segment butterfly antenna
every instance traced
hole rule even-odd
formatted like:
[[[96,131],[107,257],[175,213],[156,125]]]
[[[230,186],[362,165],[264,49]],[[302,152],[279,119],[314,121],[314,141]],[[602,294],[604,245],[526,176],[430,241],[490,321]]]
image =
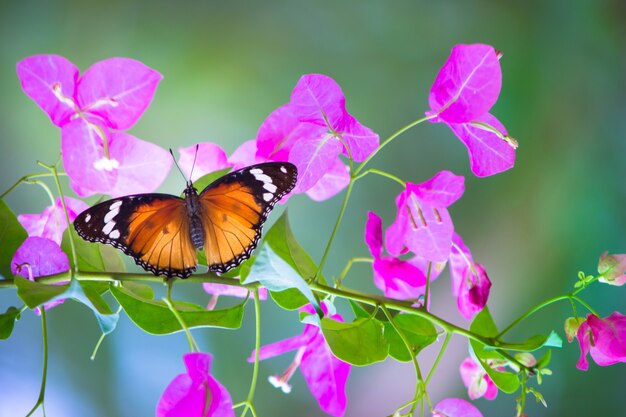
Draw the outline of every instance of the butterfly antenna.
[[[185,175],[182,170],[178,164],[171,148],[169,148],[169,151],[173,159],[173,161],[179,171],[183,177],[184,178],[186,178]],[[191,184],[191,174],[188,180],[186,179],[187,184]],[[194,159],[194,165],[195,163],[195,157]],[[193,171],[193,168],[192,169]]]
[[[198,153],[199,148],[199,144],[196,144],[195,152],[191,170],[190,175],[190,181],[193,174],[193,172],[195,165]]]

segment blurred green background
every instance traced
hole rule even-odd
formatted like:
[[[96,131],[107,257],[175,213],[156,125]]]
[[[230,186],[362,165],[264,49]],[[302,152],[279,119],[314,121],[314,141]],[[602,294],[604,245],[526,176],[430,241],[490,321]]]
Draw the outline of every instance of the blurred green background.
[[[486,42],[503,51],[503,90],[493,112],[520,142],[515,169],[486,179],[472,177],[465,148],[444,125],[425,124],[403,135],[374,160],[372,166],[418,183],[444,168],[466,176],[466,195],[450,209],[457,229],[473,252],[475,259],[486,266],[493,284],[489,305],[500,327],[543,299],[570,291],[580,269],[592,274],[602,251],[626,252],[626,164],[626,3],[622,1],[520,1],[516,2],[360,1],[171,2],[145,1],[42,1],[0,2],[0,190],[4,190],[25,174],[39,171],[35,161],[56,162],[59,150],[60,132],[21,90],[15,72],[15,63],[28,55],[54,53],[67,57],[83,71],[96,61],[115,56],[134,57],[164,74],[152,105],[129,133],[172,149],[206,140],[220,144],[229,153],[254,134],[268,113],[286,101],[301,74],[317,72],[331,76],[343,87],[349,111],[384,138],[424,114],[430,85],[454,44]],[[88,309],[69,301],[49,313],[50,365],[46,404],[47,416],[151,416],[163,388],[183,369],[182,356],[188,347],[182,334],[159,337],[144,334],[125,317],[105,341],[95,361],[88,360],[99,335],[97,324]],[[622,415],[626,373],[623,363],[603,369],[593,364],[586,373],[575,369],[579,346],[567,344],[552,357],[553,374],[540,389],[550,406],[546,409],[529,399],[527,411],[530,416],[594,415]],[[39,318],[26,311],[9,340],[0,342],[0,416],[23,416],[38,397],[42,351]],[[354,368],[348,382],[348,416],[384,416],[412,397],[414,386],[413,366],[389,361],[366,368]],[[367,210],[375,210],[388,226],[393,219],[398,186],[373,176],[358,184],[327,264],[326,275],[337,275],[350,257],[367,255],[362,235]],[[193,331],[203,349],[215,355],[214,372],[237,402],[246,397],[252,366],[244,362],[254,342],[253,312],[250,305],[242,329],[235,331],[206,329]],[[293,379],[293,392],[288,396],[268,385],[266,376],[284,371],[292,356],[262,362],[256,403],[260,416],[322,416],[299,373]],[[319,261],[340,204],[340,197],[319,204],[299,195],[289,201],[290,217],[297,237],[314,258]],[[429,388],[433,403],[450,396],[467,398],[457,368],[467,353],[466,341],[456,336]],[[268,343],[302,331],[295,313],[282,311],[269,300],[262,307],[262,343]],[[559,331],[572,309],[563,303],[548,309],[512,335],[521,338],[540,332]],[[616,310],[626,313],[625,289],[598,285],[584,295],[603,317]],[[5,199],[16,213],[40,212],[49,202],[40,188],[23,185]],[[448,319],[466,325],[456,310],[446,272],[434,286],[434,310]],[[486,416],[514,416],[515,398],[501,393],[493,403],[482,399],[476,403]],[[358,265],[345,281],[348,286],[374,292],[368,265]],[[209,300],[197,286],[180,284],[175,296],[203,303]],[[185,183],[174,170],[160,191],[178,194]],[[14,290],[1,290],[0,309],[19,304]],[[423,370],[428,370],[437,350],[429,349],[420,356]]]

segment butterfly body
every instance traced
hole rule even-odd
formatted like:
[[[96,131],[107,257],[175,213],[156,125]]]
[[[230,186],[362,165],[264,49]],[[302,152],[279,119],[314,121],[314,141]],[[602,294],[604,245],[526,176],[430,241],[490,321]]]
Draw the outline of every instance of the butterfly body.
[[[199,193],[190,182],[186,185],[183,198],[167,194],[139,194],[109,200],[93,206],[79,215],[73,223],[79,236],[89,241],[110,244],[133,258],[137,264],[157,275],[186,278],[194,272],[198,263],[197,250],[205,251],[209,271],[223,273],[247,260],[260,239],[262,227],[274,205],[295,186],[297,175],[296,167],[286,162],[256,164],[228,174],[216,180]]]

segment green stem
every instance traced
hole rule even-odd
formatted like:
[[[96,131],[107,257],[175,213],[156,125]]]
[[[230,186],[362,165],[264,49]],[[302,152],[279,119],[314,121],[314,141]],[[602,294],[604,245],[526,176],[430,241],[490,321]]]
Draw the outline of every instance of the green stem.
[[[17,181],[8,189],[0,195],[0,199],[2,199],[6,196],[22,183],[27,182],[34,178],[46,177],[50,177],[53,175],[49,172],[45,172],[43,173],[35,173],[26,175],[22,177]],[[63,172],[59,172],[58,175],[65,176],[68,175]]]
[[[429,295],[430,289],[430,278],[431,274],[432,262],[429,262],[428,267],[427,273],[425,290],[424,303],[424,309],[428,310]]]
[[[50,170],[54,178],[62,205],[68,229],[69,228],[71,227],[71,222],[69,218],[69,214],[60,182],[56,166],[49,166],[41,162],[38,162],[39,165]],[[75,244],[72,233],[68,230],[68,236],[70,244],[71,252],[74,268],[71,270],[73,278],[78,269],[78,265]]]
[[[353,175],[356,177],[373,158],[388,144],[394,139],[399,136],[406,131],[419,124],[436,116],[428,116],[419,119],[411,123],[400,129],[393,134],[381,143],[366,159],[357,168]]]
[[[45,417],[45,411],[44,404],[46,384],[47,379],[48,357],[48,342],[47,331],[46,314],[44,306],[40,307],[42,327],[43,349],[43,366],[42,377],[39,395],[38,399],[34,407],[30,410],[26,416],[27,417],[31,416],[35,411],[41,404],[43,416]]]
[[[355,179],[351,178],[344,197],[341,208],[332,231],[331,235],[329,239],[318,267],[317,272],[312,282],[317,282],[322,272],[327,257],[344,214],[351,194]]]
[[[400,337],[404,344],[411,358],[416,374],[416,383],[414,395],[414,400],[408,415],[412,415],[415,411],[418,401],[422,396],[421,394],[423,383],[421,371],[418,363],[416,358],[416,354],[413,350],[409,341],[403,331],[398,327],[389,311],[385,305],[381,304],[380,306],[388,320],[391,324]],[[426,392],[424,391],[423,395],[426,395]]]
[[[425,382],[425,386],[427,386],[437,367],[443,355],[446,350],[449,343],[451,339],[452,335],[451,333],[446,333],[445,339],[439,352],[426,378]]]
[[[374,259],[362,257],[354,257],[349,260],[341,274],[337,279],[336,282],[335,287],[338,288],[340,287],[343,281],[343,280],[348,273],[354,263],[372,263]]]
[[[186,325],[182,317],[175,307],[174,307],[172,299],[171,300],[172,279],[167,279],[167,297],[162,300],[167,304],[167,305],[170,310],[176,318],[179,323],[184,331],[187,338],[188,343],[190,352],[199,352],[199,349],[190,331]]]
[[[406,187],[406,183],[398,177],[384,171],[372,168],[365,171],[354,178],[355,181],[360,179],[371,173],[372,174],[374,174],[382,176],[390,179],[396,182],[402,186],[402,187]]]
[[[244,417],[248,409],[249,409],[255,417],[256,415],[253,405],[254,397],[258,378],[259,364],[259,354],[260,348],[261,330],[260,307],[259,290],[255,288],[254,293],[255,323],[256,330],[255,333],[255,348],[253,373],[250,387],[246,402],[246,406],[243,411],[241,416]]]
[[[56,210],[55,205],[55,200],[53,195],[50,189],[46,183],[40,180],[28,180],[24,183],[38,185],[43,188],[46,193],[51,201],[51,204]]]

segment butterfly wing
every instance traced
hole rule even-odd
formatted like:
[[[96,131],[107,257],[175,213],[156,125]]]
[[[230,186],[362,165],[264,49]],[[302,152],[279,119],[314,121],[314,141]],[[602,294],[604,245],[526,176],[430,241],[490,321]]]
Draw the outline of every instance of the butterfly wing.
[[[274,205],[296,186],[297,170],[294,165],[286,162],[272,162],[250,166],[228,174],[209,185],[200,193],[203,227],[205,234],[205,249],[209,271],[213,271],[223,273],[235,267],[248,258],[260,239],[262,227]]]
[[[81,213],[74,221],[74,226],[78,234],[87,241],[100,242],[114,246],[133,258],[137,264],[157,275],[186,278],[195,270],[197,263],[197,254],[190,237],[189,219],[183,199],[167,194],[142,194],[109,200],[94,206]]]

